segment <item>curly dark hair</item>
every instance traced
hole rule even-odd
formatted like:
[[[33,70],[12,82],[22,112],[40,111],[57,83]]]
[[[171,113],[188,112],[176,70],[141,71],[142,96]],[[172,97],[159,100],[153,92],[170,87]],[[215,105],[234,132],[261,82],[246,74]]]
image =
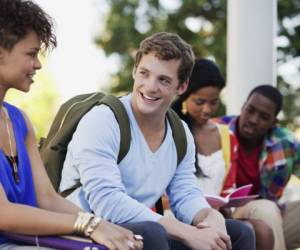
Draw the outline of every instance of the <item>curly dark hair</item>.
[[[41,9],[38,5],[31,1],[15,0],[0,0],[0,46],[5,49],[10,50],[31,31],[35,32],[41,41],[42,47],[45,50],[54,48],[57,44],[56,37],[53,30],[53,22],[52,18]]]
[[[178,71],[178,75],[179,83],[182,84],[189,79],[191,73],[193,68],[194,62],[194,54],[191,45],[187,43],[178,35],[174,33],[163,32],[159,32],[148,37],[141,42],[135,58],[135,68],[137,68],[144,54],[155,53],[155,56],[161,60],[169,60],[176,59],[181,60]]]

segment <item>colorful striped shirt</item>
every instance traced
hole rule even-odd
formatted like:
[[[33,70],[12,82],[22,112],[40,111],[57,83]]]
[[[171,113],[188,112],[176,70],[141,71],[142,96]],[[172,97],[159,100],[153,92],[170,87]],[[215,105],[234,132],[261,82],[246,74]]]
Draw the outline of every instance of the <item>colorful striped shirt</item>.
[[[265,136],[259,158],[259,164],[261,184],[260,197],[276,201],[282,196],[284,189],[293,173],[300,178],[300,145],[292,133],[288,129],[277,126],[274,126]],[[238,117],[236,116],[224,116],[213,120],[222,124],[228,124],[231,131],[236,132],[237,121]]]

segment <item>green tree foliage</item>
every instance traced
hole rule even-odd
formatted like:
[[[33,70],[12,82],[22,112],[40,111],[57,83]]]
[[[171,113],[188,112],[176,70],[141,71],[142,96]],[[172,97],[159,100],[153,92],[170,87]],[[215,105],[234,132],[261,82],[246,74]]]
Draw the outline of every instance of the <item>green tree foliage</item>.
[[[282,42],[278,44],[277,50],[278,54],[278,65],[281,65],[290,61],[296,58],[299,58],[300,54],[300,0],[289,0],[291,1],[278,0],[278,25],[279,29],[278,36]],[[287,126],[291,129],[295,129],[300,127],[299,116],[300,118],[300,93],[299,82],[298,87],[290,84],[281,76],[278,76],[277,83],[279,89],[284,96],[284,105],[283,110],[281,114],[280,121],[282,125]],[[300,76],[299,71],[299,65],[298,68],[298,80]]]
[[[282,126],[287,127],[292,130],[295,130],[300,127],[300,88],[296,88],[292,85],[285,82],[282,77],[279,76],[277,85],[284,97],[283,109],[280,115],[279,119]]]
[[[184,39],[192,45],[196,55],[202,57],[213,57],[220,66],[222,71],[226,73],[226,7],[227,1],[223,0],[171,0],[167,1],[151,0],[105,0],[111,6],[105,22],[104,31],[96,38],[96,43],[103,48],[107,56],[118,55],[120,59],[120,65],[119,70],[114,77],[112,86],[110,92],[116,92],[127,91],[131,89],[132,83],[131,73],[133,66],[133,58],[137,47],[142,39],[155,32],[162,31],[176,32]],[[286,42],[278,47],[278,63],[281,64],[287,62],[293,58],[298,57],[300,53],[300,0],[278,0],[278,23],[279,27],[278,36]],[[300,90],[296,90],[279,78],[279,86],[289,98],[290,105],[286,105],[283,114],[284,120],[284,124],[292,123],[290,112],[293,108],[300,97],[294,95]],[[293,115],[300,115],[295,111]],[[168,7],[165,2],[171,3]]]
[[[278,36],[285,40],[285,44],[279,45],[278,48],[278,58],[280,62],[286,62],[293,58],[300,56],[300,45],[299,41],[300,35],[300,0],[291,0],[287,1],[283,0],[278,0],[278,25],[279,29]]]
[[[119,71],[113,81],[111,92],[128,91],[132,82],[131,73],[133,66],[133,58],[137,47],[142,39],[155,32],[162,31],[176,32],[183,38],[192,45],[196,55],[206,57],[212,55],[216,55],[216,61],[225,69],[226,37],[223,32],[226,30],[226,2],[217,0],[206,1],[202,0],[198,0],[172,1],[174,6],[168,6],[161,4],[165,1],[149,0],[132,0],[128,1],[116,0],[106,0],[111,7],[107,17],[104,32],[98,37],[96,41],[104,50],[107,56],[117,53],[120,57],[121,65]],[[195,28],[191,27],[191,23],[195,23]]]

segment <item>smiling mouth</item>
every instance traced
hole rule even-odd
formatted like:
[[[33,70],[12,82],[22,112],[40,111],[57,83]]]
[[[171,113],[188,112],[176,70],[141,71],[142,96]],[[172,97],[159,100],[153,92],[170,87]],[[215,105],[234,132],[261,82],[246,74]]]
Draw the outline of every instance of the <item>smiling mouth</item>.
[[[35,73],[31,73],[33,74],[28,74],[27,76],[30,80],[34,81],[33,80]]]
[[[144,94],[141,92],[140,93],[141,96],[144,100],[153,102],[159,100],[159,98],[148,96]]]

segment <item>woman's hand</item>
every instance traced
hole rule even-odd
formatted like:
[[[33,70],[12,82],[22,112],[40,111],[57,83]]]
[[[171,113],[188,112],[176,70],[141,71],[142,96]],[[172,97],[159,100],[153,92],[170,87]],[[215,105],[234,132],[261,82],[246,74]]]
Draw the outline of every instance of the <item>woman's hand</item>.
[[[103,220],[100,223],[93,233],[91,235],[92,240],[93,240],[98,243],[104,245],[111,250],[139,250],[143,249],[143,244],[142,237],[138,235],[134,235],[131,231]]]

